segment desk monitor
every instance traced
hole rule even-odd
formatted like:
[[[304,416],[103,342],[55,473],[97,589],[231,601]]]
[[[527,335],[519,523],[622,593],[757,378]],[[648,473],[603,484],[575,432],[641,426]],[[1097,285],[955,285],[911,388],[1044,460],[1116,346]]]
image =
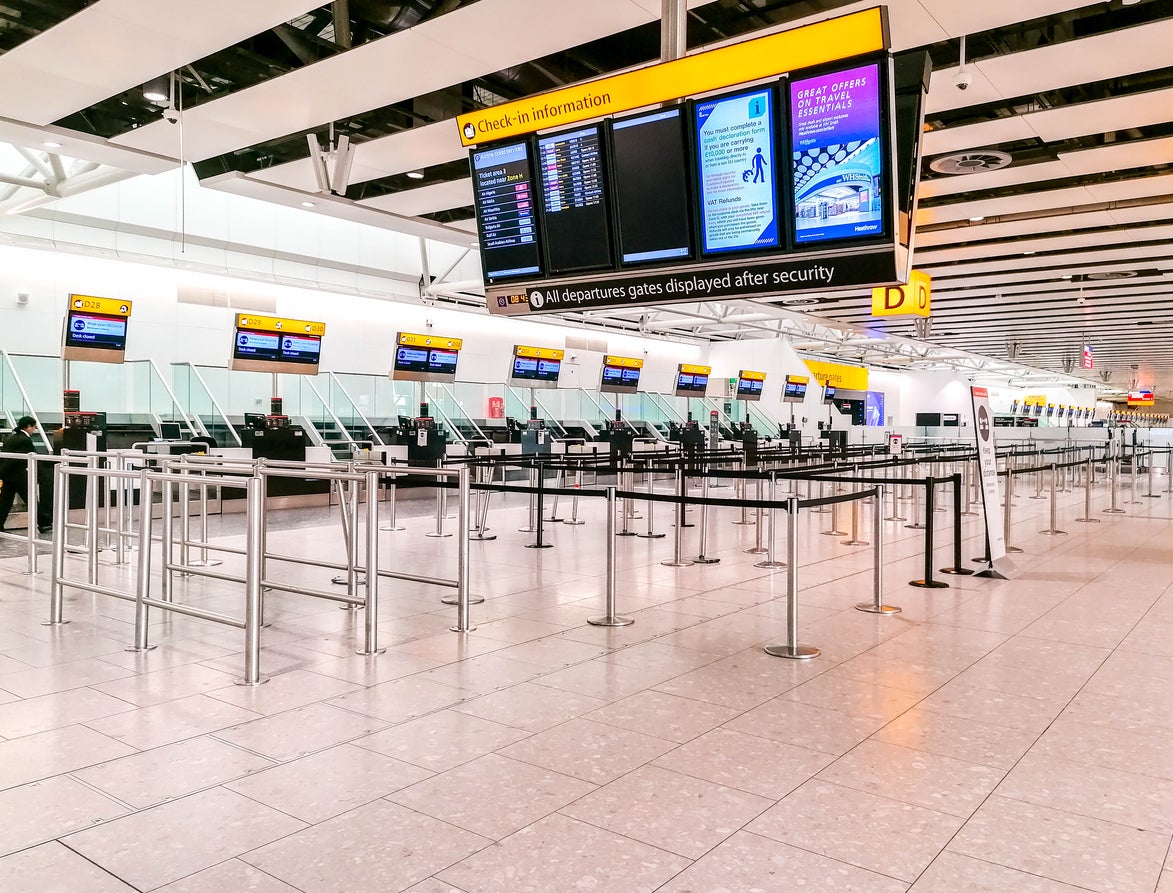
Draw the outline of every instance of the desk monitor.
[[[679,364],[674,392],[674,396],[693,397],[701,397],[705,396],[712,367],[687,364]]]
[[[540,388],[553,388],[557,386],[564,354],[562,349],[533,347],[524,345],[515,345],[509,376],[509,384],[514,386]]]
[[[160,437],[165,440],[180,440],[182,436],[182,427],[180,423],[172,422],[160,422]]]
[[[767,373],[748,370],[740,370],[737,381],[736,394],[737,399],[753,402],[760,401]]]
[[[231,359],[228,367],[234,370],[313,375],[318,372],[325,323],[245,314],[238,314],[236,318]]]
[[[620,393],[637,393],[643,363],[642,359],[606,355],[604,360],[600,385],[600,390],[605,392]]]
[[[454,382],[462,340],[440,336],[399,332],[397,336],[391,377],[397,380]]]
[[[809,381],[808,377],[792,375],[787,375],[783,395],[783,401],[789,403],[800,403],[804,401]]]

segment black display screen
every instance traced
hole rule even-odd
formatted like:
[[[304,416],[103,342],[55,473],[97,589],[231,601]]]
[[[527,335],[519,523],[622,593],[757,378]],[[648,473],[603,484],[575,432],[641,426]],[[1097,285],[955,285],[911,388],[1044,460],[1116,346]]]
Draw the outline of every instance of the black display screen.
[[[121,352],[125,350],[128,319],[123,316],[111,316],[88,312],[69,311],[65,340],[65,347],[71,347],[110,350]]]
[[[807,383],[802,381],[796,381],[788,377],[785,385],[784,394],[784,400],[795,401],[802,401],[805,397],[807,387]]]
[[[703,393],[707,390],[708,380],[708,376],[703,374],[678,373],[676,390],[681,391],[688,391],[692,392]]]
[[[533,180],[528,142],[519,142],[473,151],[471,157],[479,239],[482,253],[485,280],[490,282],[514,278],[540,275],[542,269],[535,212]]]
[[[511,376],[515,379],[545,382],[556,382],[559,376],[561,360],[543,359],[528,357],[515,357]]]
[[[612,266],[612,257],[603,155],[601,126],[595,125],[538,139],[537,143],[546,248],[550,272],[559,273]]]
[[[318,365],[320,357],[322,340],[320,336],[306,335],[302,334],[298,335],[282,334],[280,338],[280,352],[279,357],[282,362],[290,362],[308,365]]]
[[[280,362],[281,336],[278,332],[255,331],[244,329],[237,329],[235,338],[233,356],[237,359]]]
[[[614,192],[616,199],[616,222],[621,262],[628,264],[689,258],[692,254],[692,241],[689,222],[690,218],[685,119],[681,109],[669,109],[612,122]]]
[[[836,390],[834,387],[826,386],[824,389],[824,402],[830,402],[835,398]]]
[[[428,353],[428,362],[427,371],[437,374],[455,375],[459,353],[455,350],[431,349]]]
[[[425,348],[419,348],[404,346],[399,346],[396,352],[394,366],[395,371],[425,373],[429,371],[429,350]]]
[[[621,382],[623,373],[622,367],[608,366],[604,366],[602,377],[604,383],[612,383],[617,384]]]
[[[760,397],[763,389],[764,382],[760,380],[743,378],[738,380],[737,387],[737,393],[738,397],[744,397],[749,396],[756,397]]]

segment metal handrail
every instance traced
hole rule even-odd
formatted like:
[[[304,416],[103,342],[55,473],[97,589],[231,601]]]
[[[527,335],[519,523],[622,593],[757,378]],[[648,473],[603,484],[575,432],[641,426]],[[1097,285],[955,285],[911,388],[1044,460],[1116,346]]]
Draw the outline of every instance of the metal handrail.
[[[333,371],[328,371],[327,374],[331,382],[343,395],[353,409],[354,413],[361,421],[365,427],[379,446],[385,446],[385,443],[367,416],[359,409],[358,405],[352,397],[341,381]]]
[[[174,407],[178,410],[191,434],[196,435],[209,436],[209,433],[198,416],[192,416],[180,402],[158,367],[154,359],[149,358],[145,360],[171,400]]]
[[[8,353],[0,349],[0,355],[10,372],[30,417],[36,421],[36,434],[40,437],[47,453],[52,453],[52,446],[48,436],[32,403],[17,371]]]
[[[187,366],[206,394],[215,412],[223,421],[225,426],[238,447],[244,446],[242,440],[200,373],[195,365],[189,362],[176,362],[171,366]]]
[[[659,410],[667,416],[669,415],[674,416],[677,422],[682,423],[686,422],[686,416],[682,416],[667,400],[668,395],[654,392],[647,392],[646,395]]]
[[[487,437],[484,432],[475,422],[465,409],[449,385],[445,383],[439,383],[439,387],[450,397],[455,405],[459,407],[465,418],[481,439],[491,441],[491,438]],[[451,427],[451,420],[449,424]]]
[[[309,377],[304,378],[303,384],[307,385],[322,405],[325,411],[338,429],[342,436],[344,442],[352,446],[354,445],[354,439],[330,406],[323,399],[315,384]],[[324,444],[324,438],[319,438],[322,439]]]
[[[549,408],[542,403],[539,394],[534,392],[532,396],[536,406],[541,409],[546,416],[557,428],[563,437],[569,436],[565,428],[549,409]]]

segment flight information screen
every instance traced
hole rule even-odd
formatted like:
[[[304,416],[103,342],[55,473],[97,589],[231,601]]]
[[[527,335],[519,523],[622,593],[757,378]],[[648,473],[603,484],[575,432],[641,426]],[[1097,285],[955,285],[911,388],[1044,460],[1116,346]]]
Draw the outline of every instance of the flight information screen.
[[[737,396],[740,398],[760,398],[764,384],[763,380],[742,378],[738,380],[737,387]]]
[[[703,374],[679,373],[677,378],[676,391],[699,393],[703,394],[706,391],[708,383],[708,376]]]
[[[257,360],[279,362],[281,358],[281,343],[282,337],[278,332],[252,331],[244,329],[237,329],[234,345],[234,359]]]
[[[780,241],[774,151],[776,133],[773,90],[768,87],[697,103],[693,108],[696,134],[702,253],[709,254],[779,247]]]
[[[304,335],[287,335],[281,335],[280,359],[284,362],[290,362],[308,365],[318,365],[320,357],[322,340],[320,336]]]
[[[472,152],[471,157],[479,238],[482,254],[485,280],[490,282],[541,274],[542,267],[538,239],[529,146],[525,140]]]
[[[561,360],[543,359],[531,357],[515,357],[512,372],[512,378],[520,380],[544,382],[557,382],[560,372]]]
[[[128,319],[123,316],[109,316],[95,313],[70,311],[67,322],[65,346],[70,347],[89,348],[119,351],[125,350]]]
[[[692,253],[692,241],[689,222],[690,216],[685,122],[683,112],[676,108],[615,121],[612,125],[614,188],[616,199],[616,224],[622,262],[628,264],[689,258]]]
[[[879,64],[872,64],[794,81],[790,85],[790,121],[796,243],[801,244],[875,236],[883,233],[883,163],[880,104],[881,88]]]
[[[808,381],[804,378],[792,376],[787,376],[784,388],[783,398],[784,402],[801,402],[804,400],[808,385]]]
[[[428,366],[427,371],[436,374],[455,376],[459,352],[455,350],[437,349],[431,349],[428,353]]]
[[[554,273],[605,267],[612,265],[611,244],[602,148],[602,128],[596,125],[542,138],[537,143],[546,248],[550,271]]]

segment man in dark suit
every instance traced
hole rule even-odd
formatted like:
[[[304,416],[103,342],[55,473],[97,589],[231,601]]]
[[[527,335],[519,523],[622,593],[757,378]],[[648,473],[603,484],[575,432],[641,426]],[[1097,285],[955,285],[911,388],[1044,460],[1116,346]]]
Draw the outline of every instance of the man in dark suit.
[[[15,458],[0,459],[0,530],[4,525],[18,494],[27,505],[29,500],[28,489],[28,461]],[[15,430],[4,441],[0,449],[1,453],[28,454],[36,453],[31,436],[38,426],[34,418],[26,416],[19,419]],[[37,527],[42,534],[48,532],[52,525],[52,509],[51,500],[38,500],[37,511]]]

